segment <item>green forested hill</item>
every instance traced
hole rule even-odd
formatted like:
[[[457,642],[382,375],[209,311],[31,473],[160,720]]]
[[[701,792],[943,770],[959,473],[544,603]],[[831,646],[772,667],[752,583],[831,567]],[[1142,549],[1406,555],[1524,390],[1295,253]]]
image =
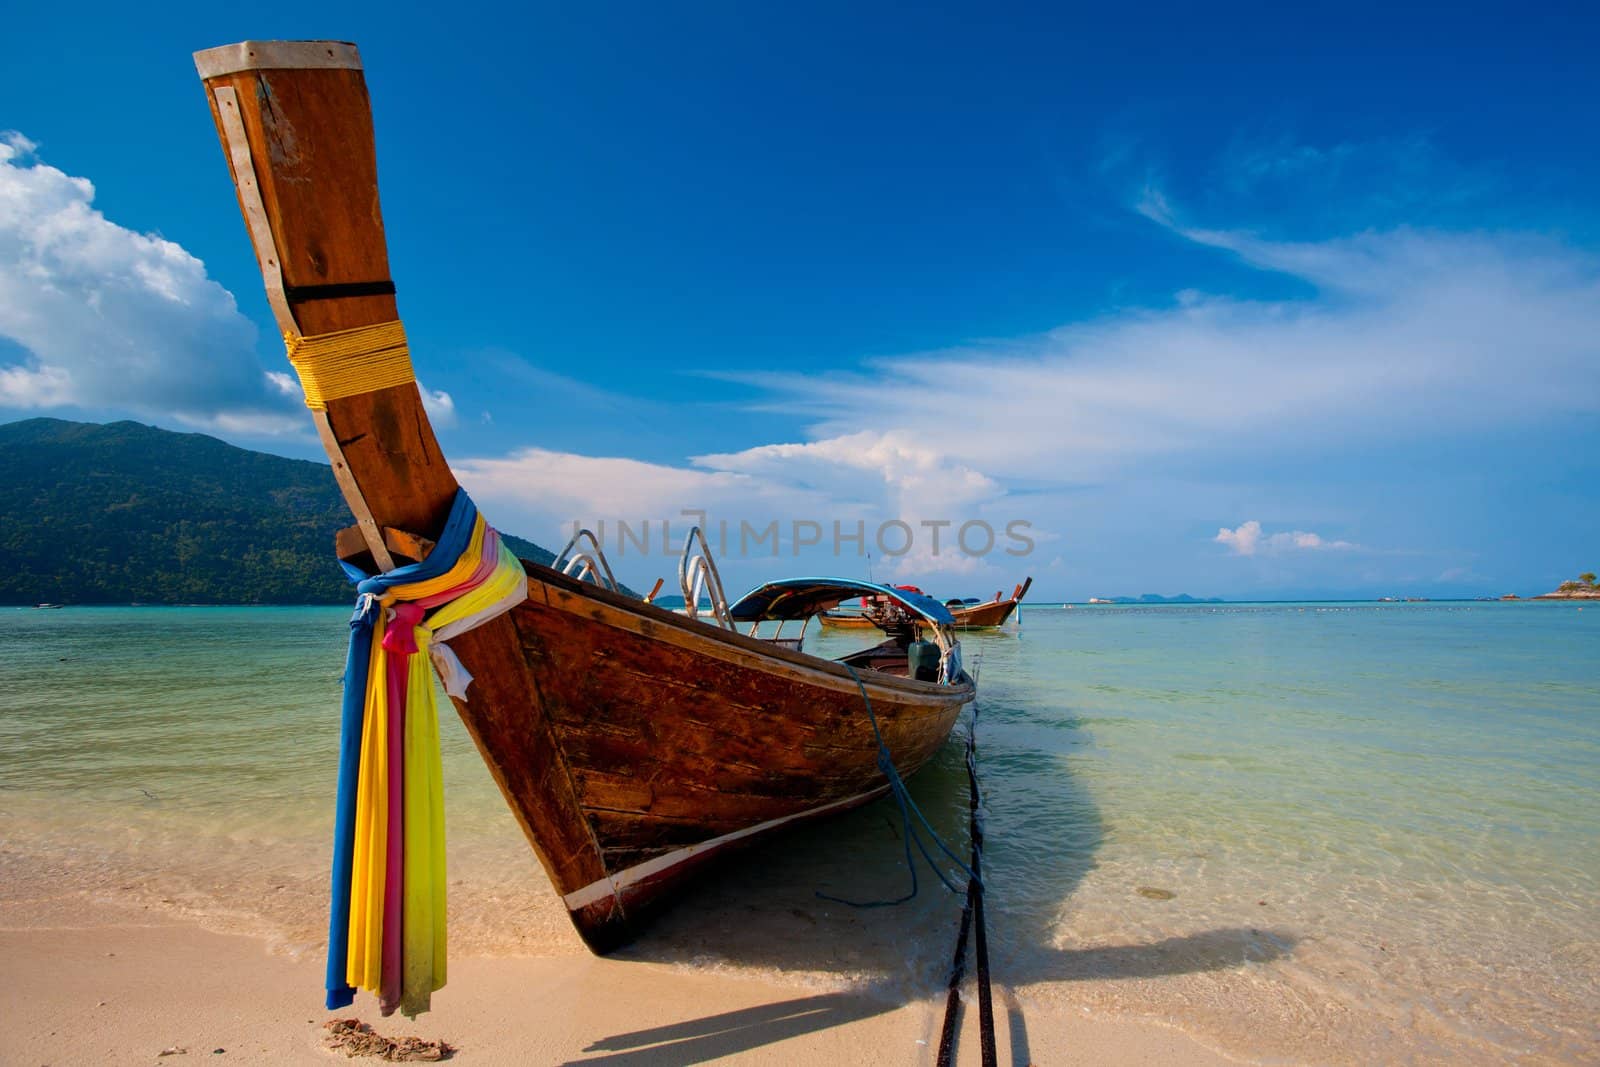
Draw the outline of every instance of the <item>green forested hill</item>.
[[[333,555],[333,532],[352,522],[327,465],[245,450],[202,434],[171,432],[128,421],[102,425],[41,418],[0,425],[0,603],[346,603],[352,591]],[[548,563],[551,554],[531,543],[509,536],[508,543],[524,558]]]

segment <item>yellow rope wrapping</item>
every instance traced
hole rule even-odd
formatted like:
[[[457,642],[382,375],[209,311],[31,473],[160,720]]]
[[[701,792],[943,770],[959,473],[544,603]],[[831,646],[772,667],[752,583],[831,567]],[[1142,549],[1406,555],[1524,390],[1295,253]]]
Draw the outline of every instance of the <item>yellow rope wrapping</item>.
[[[394,321],[312,336],[285,335],[286,349],[304,390],[307,408],[325,410],[329,401],[376,391],[415,381],[402,322]]]

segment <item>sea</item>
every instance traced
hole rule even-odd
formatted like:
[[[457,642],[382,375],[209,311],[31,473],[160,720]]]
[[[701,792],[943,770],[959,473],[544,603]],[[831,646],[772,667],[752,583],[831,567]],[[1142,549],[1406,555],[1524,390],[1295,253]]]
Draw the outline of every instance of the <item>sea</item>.
[[[987,848],[983,860],[991,972],[1014,1042],[1041,1012],[1158,1020],[1234,1056],[1274,1062],[1600,1062],[1600,604],[1436,602],[1076,606],[1024,604],[1019,624],[962,639],[980,694],[943,750],[909,783],[913,799],[957,854],[969,847],[965,738],[974,737]],[[73,608],[0,610],[0,902],[47,896],[161,909],[213,928],[261,936],[279,953],[316,957],[323,951],[340,689],[348,611],[340,608]],[[621,957],[864,993],[897,1002],[941,994],[963,899],[919,862],[916,897],[895,907],[847,906],[908,893],[902,813],[886,800],[746,850],[714,869]],[[444,723],[452,954],[573,956],[585,951],[469,739],[449,713]],[[807,651],[839,656],[866,638],[811,630]],[[438,996],[472,996],[454,984]]]

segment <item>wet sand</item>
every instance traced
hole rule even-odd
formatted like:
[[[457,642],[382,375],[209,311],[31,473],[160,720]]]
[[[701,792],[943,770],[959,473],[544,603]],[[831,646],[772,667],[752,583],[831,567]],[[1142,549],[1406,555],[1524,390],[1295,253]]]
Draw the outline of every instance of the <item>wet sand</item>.
[[[66,897],[7,902],[0,910],[0,946],[10,974],[0,998],[6,1031],[0,1063],[32,1065],[82,1063],[179,1065],[192,1062],[331,1063],[346,1057],[323,1047],[328,1019],[357,1016],[384,1036],[442,1040],[456,1050],[452,1062],[479,1064],[680,1064],[713,1061],[758,1064],[913,1064],[934,1062],[943,1001],[921,1000],[898,1004],[866,996],[654,964],[584,957],[453,958],[450,985],[435,995],[435,1010],[415,1021],[381,1018],[366,998],[352,1009],[330,1014],[320,1008],[321,960],[313,953],[291,956],[270,951],[266,939],[219,933],[146,905],[97,903],[75,893]],[[1097,1018],[1081,1009],[1045,1014],[1019,1007],[997,989],[998,1058],[1002,1064],[1223,1064],[1236,1062],[1161,1024]],[[978,1063],[975,1002],[963,1023],[958,1063]]]

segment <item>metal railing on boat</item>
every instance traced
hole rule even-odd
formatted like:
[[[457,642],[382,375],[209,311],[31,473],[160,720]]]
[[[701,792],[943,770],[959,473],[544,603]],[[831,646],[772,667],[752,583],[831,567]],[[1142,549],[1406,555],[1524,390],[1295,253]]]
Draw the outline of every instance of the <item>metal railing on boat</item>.
[[[551,566],[562,573],[576,577],[580,581],[587,579],[600,586],[617,592],[619,588],[598,539],[588,528],[578,530],[553,560]],[[588,547],[579,547],[585,541]]]
[[[735,629],[721,580],[703,532],[695,525],[687,534],[679,564],[680,587],[685,603],[685,614],[692,619],[698,619],[700,597],[705,593],[710,598],[710,612],[716,624],[731,631]]]

